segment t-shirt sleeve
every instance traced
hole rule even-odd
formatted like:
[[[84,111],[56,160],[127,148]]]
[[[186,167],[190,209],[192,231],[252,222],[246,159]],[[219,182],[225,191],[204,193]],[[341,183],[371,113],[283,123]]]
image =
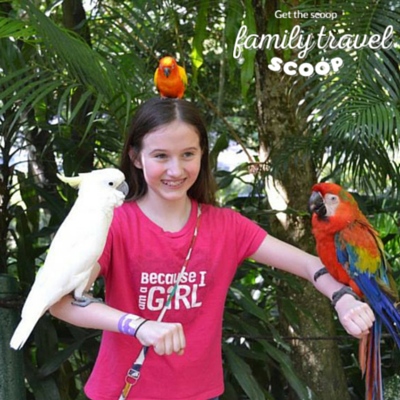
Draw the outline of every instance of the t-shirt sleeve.
[[[253,221],[243,216],[239,213],[235,212],[236,226],[236,241],[238,253],[238,264],[242,263],[244,259],[248,258],[256,252],[267,235],[267,232],[259,226]]]
[[[113,233],[112,224],[109,230],[105,246],[102,254],[98,260],[98,264],[99,263],[101,268],[100,271],[100,275],[106,278],[109,268],[111,261],[112,248],[113,238]]]

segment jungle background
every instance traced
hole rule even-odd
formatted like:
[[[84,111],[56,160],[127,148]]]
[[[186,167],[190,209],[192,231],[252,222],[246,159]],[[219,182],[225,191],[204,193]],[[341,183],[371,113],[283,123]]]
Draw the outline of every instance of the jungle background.
[[[128,123],[141,101],[157,95],[152,78],[160,57],[172,54],[187,71],[190,83],[185,98],[197,104],[206,118],[212,145],[211,159],[219,186],[218,201],[221,206],[232,207],[258,222],[270,233],[311,253],[315,252],[307,203],[312,185],[318,181],[335,181],[351,191],[381,236],[397,282],[400,286],[399,186],[400,90],[399,60],[400,0],[309,1],[281,0],[156,0],[38,1],[0,1],[0,202],[0,273],[18,278],[21,296],[6,306],[19,311],[45,257],[52,238],[76,198],[76,191],[59,182],[55,173],[71,174],[117,165]],[[248,260],[239,269],[229,292],[224,319],[224,365],[226,390],[222,400],[253,399],[286,399],[363,400],[365,387],[357,364],[358,341],[344,333],[328,300],[306,282]],[[72,327],[47,315],[43,317],[22,351],[27,400],[86,400],[83,388],[96,358],[101,332]],[[307,78],[269,71],[267,65],[274,55],[287,61],[296,59],[296,51],[245,50],[239,59],[233,58],[233,47],[239,27],[244,23],[252,34],[282,34],[298,23],[306,33],[318,32],[323,24],[336,35],[382,33],[388,24],[394,26],[394,47],[386,50],[331,51],[314,49],[305,61],[313,63],[340,55],[345,64],[337,73]],[[384,335],[382,354],[385,399],[399,399],[400,357],[392,339]],[[336,11],[338,19],[276,19],[275,10],[289,11]],[[231,169],[220,168],[217,160],[230,144],[236,144],[237,155],[247,160]],[[94,291],[101,296],[104,287],[99,280]],[[1,337],[3,353],[10,337]]]

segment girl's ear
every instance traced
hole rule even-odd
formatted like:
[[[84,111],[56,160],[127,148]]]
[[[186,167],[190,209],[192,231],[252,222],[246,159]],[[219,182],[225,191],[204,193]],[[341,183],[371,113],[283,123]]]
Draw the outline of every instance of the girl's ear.
[[[140,161],[139,155],[136,152],[133,147],[130,147],[129,152],[129,157],[131,161],[137,169],[142,169],[142,165]]]

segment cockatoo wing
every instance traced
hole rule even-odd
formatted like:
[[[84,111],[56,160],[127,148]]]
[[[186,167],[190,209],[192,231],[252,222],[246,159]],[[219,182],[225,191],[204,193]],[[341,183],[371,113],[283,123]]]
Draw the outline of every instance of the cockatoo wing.
[[[111,219],[99,211],[84,210],[77,202],[54,237],[44,264],[39,271],[22,311],[22,321],[15,332],[10,344],[15,349],[21,348],[27,339],[39,319],[49,308],[63,297],[78,288],[82,291],[87,284],[93,267],[101,255],[104,248]]]
[[[70,178],[59,176],[61,180],[68,183],[74,187],[79,187],[79,196],[67,217],[57,232],[52,242],[44,264],[37,275],[22,311],[22,319],[11,340],[10,346],[15,349],[21,348],[29,336],[39,318],[54,304],[67,294],[74,291],[76,296],[80,297],[90,277],[92,269],[102,254],[113,215],[113,209],[121,204],[129,189],[125,181],[124,173],[115,169],[103,169],[89,173],[81,174],[77,177]]]

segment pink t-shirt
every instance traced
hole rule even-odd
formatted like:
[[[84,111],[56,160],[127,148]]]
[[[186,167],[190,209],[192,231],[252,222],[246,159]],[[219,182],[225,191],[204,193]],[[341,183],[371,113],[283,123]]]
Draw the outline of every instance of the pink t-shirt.
[[[187,344],[184,355],[158,356],[151,347],[141,370],[141,377],[129,394],[129,399],[148,400],[205,400],[221,395],[224,389],[221,350],[223,310],[228,289],[238,266],[246,258],[254,254],[266,236],[266,232],[253,222],[234,211],[203,204],[199,231],[186,274],[182,279],[178,290],[164,318],[163,322],[180,322],[183,326]],[[99,261],[106,284],[106,303],[114,308],[153,320],[157,319],[183,265],[192,237],[197,217],[197,203],[192,200],[192,208],[188,223],[178,232],[166,232],[154,223],[143,213],[135,202],[127,203],[116,209],[104,251]],[[85,388],[86,395],[93,400],[117,400],[124,385],[125,376],[141,349],[138,339],[123,334],[104,331],[98,356],[95,366]]]

